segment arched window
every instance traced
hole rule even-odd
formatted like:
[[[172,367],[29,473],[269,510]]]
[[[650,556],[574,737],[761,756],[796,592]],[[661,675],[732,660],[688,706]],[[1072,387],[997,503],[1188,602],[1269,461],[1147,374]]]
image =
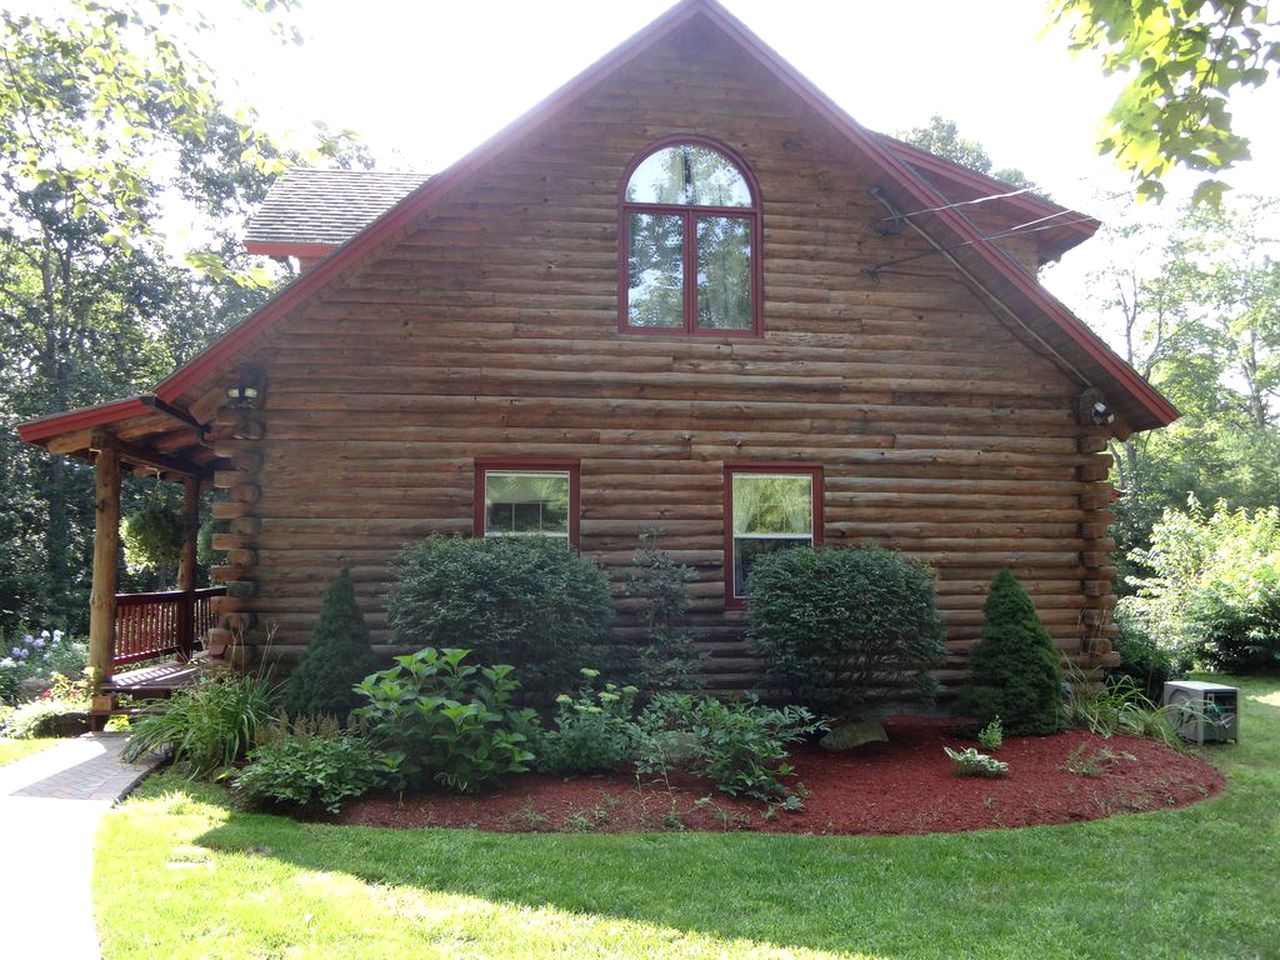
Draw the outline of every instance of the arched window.
[[[662,140],[639,155],[624,176],[621,200],[619,307],[621,331],[635,333],[760,334],[761,255],[759,191],[747,168],[724,147],[691,136]]]

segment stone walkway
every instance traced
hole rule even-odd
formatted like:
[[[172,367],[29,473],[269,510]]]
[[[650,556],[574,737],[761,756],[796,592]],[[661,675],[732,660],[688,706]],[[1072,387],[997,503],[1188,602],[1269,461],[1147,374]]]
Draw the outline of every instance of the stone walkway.
[[[3,954],[13,957],[45,957],[72,960],[96,960],[100,955],[93,915],[91,888],[94,837],[103,814],[149,772],[151,764],[125,764],[119,757],[127,735],[98,733],[72,739],[0,768],[0,849],[3,853],[3,867],[0,871],[0,926],[3,930]]]

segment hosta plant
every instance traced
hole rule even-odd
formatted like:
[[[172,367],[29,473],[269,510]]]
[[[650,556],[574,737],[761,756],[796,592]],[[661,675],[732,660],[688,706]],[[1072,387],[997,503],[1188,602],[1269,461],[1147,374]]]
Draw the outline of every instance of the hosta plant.
[[[1008,772],[1009,764],[979,752],[974,748],[970,747],[962,751],[957,751],[945,746],[943,750],[952,761],[955,775],[962,776],[1000,777]]]

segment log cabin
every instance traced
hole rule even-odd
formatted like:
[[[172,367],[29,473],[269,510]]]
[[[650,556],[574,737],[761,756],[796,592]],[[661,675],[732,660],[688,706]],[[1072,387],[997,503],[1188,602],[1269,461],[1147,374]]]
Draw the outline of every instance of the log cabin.
[[[744,573],[758,553],[794,544],[882,545],[931,564],[952,652],[940,678],[961,683],[991,577],[1007,566],[1025,583],[1063,655],[1088,669],[1114,661],[1108,439],[1169,424],[1178,412],[1036,281],[1037,269],[1091,236],[1097,221],[862,127],[713,0],[684,0],[473,152],[435,176],[298,170],[280,179],[248,232],[249,251],[298,261],[301,274],[266,304],[147,394],[23,424],[25,440],[94,462],[97,504],[90,641],[99,678],[148,653],[190,650],[193,630],[243,635],[248,655],[272,633],[271,655],[287,663],[309,642],[324,588],[342,560],[350,566],[377,645],[393,650],[382,602],[402,545],[433,532],[481,537],[538,533],[563,538],[620,583],[644,530],[661,528],[661,545],[695,570],[692,619],[713,689],[750,688],[758,675],[744,644]],[[115,594],[120,471],[149,471],[185,483],[191,530],[202,484],[217,487],[221,586],[197,598],[188,561],[175,611],[142,640],[123,612],[138,604]],[[639,636],[619,590],[617,635]]]

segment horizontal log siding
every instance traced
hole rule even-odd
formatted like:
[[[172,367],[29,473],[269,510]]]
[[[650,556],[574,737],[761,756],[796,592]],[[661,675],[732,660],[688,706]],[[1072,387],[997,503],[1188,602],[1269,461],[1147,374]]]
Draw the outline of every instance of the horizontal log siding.
[[[934,258],[911,263],[912,276],[867,276],[865,266],[922,249],[910,236],[881,238],[868,225],[881,214],[849,148],[761,71],[715,49],[693,66],[672,44],[630,66],[435,210],[421,228],[279,328],[260,355],[269,381],[261,440],[230,443],[228,449],[259,451],[246,475],[222,483],[256,490],[221,508],[225,516],[256,517],[226,577],[254,583],[224,608],[256,615],[257,636],[274,623],[277,655],[295,656],[316,625],[321,594],[342,556],[349,563],[377,644],[389,642],[382,599],[400,545],[432,532],[471,533],[474,458],[499,456],[581,458],[582,552],[604,565],[616,586],[631,560],[641,530],[660,525],[665,548],[695,568],[693,619],[718,687],[749,685],[755,673],[742,641],[742,613],[723,608],[722,483],[724,460],[807,460],[825,466],[826,541],[834,545],[881,544],[934,563],[952,654],[942,678],[955,682],[978,632],[985,590],[996,570],[1007,565],[1026,582],[1060,648],[1078,654],[1085,610],[1109,603],[1084,591],[1083,581],[1106,582],[1105,562],[1094,556],[1103,533],[1084,529],[1106,500],[1081,472],[1099,458],[1071,414],[1076,385],[1003,326]],[[617,185],[626,163],[652,139],[681,130],[712,136],[740,150],[755,169],[764,194],[765,337],[761,340],[623,336],[616,333]],[[619,598],[619,635],[638,641],[629,601]]]

